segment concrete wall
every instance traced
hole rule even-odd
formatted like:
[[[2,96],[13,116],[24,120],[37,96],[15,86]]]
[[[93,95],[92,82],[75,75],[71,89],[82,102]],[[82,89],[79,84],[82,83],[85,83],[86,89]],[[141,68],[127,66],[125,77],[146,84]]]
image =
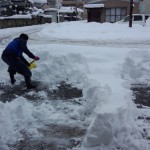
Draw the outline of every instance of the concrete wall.
[[[25,18],[8,18],[10,17],[6,18],[8,17],[2,18],[0,18],[0,29],[6,28],[17,27],[28,26],[42,24],[46,23],[50,23],[52,22],[52,18],[50,17],[46,17],[38,16],[40,17]]]

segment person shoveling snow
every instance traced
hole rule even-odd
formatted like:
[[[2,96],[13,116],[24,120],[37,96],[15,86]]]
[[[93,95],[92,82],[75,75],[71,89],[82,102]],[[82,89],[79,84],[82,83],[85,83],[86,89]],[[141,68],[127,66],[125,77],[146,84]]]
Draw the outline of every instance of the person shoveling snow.
[[[36,88],[36,85],[33,85],[31,82],[31,78],[32,74],[29,68],[29,67],[31,64],[24,58],[22,54],[25,53],[29,57],[35,60],[39,60],[39,57],[34,55],[30,51],[27,47],[28,35],[23,33],[17,38],[16,38],[8,44],[3,52],[1,57],[4,62],[8,65],[8,70],[10,77],[12,85],[13,84],[14,84],[16,80],[15,80],[14,76],[16,73],[17,72],[24,76],[26,85],[28,90],[29,89]]]

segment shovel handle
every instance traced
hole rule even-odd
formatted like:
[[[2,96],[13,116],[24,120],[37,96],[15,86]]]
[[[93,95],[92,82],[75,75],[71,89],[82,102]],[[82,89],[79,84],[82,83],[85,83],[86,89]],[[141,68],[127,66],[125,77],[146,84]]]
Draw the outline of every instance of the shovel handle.
[[[36,61],[34,60],[30,62],[30,65]]]

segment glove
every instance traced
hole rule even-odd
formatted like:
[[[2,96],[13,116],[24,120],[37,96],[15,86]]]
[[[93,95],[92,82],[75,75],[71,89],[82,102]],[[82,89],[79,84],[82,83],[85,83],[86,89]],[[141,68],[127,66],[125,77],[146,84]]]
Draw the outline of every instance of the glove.
[[[37,56],[35,56],[34,60],[38,60],[41,59]]]

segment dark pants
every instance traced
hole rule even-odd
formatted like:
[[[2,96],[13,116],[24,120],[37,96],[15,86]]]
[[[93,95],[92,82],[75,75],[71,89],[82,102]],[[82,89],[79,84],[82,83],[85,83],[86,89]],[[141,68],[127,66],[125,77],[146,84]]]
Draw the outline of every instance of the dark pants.
[[[9,66],[8,68],[8,72],[14,74],[17,72],[24,76],[25,78],[29,78],[33,75],[32,74],[30,70],[26,64],[13,53],[8,52],[10,53],[4,51],[1,58],[2,58],[3,61]]]

